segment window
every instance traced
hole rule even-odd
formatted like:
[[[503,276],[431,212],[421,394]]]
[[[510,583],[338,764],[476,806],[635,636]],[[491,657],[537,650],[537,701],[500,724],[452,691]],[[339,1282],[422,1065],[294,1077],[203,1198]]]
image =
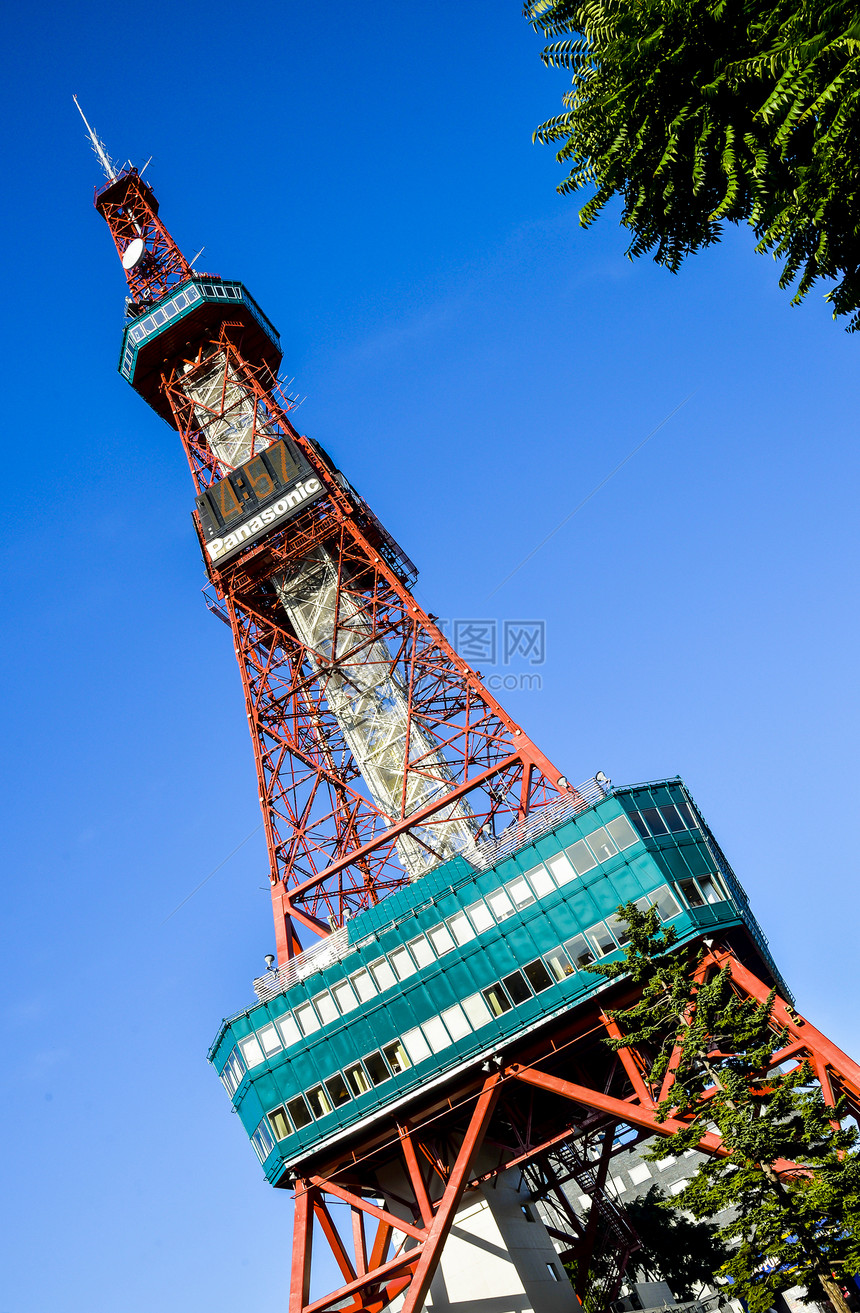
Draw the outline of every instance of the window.
[[[532,995],[527,983],[520,971],[517,970],[504,977],[502,982],[514,1004],[518,1005],[528,1000]]]
[[[451,934],[446,925],[440,924],[430,929],[427,933],[430,940],[438,956],[440,956],[451,950],[456,946]]]
[[[492,1015],[482,994],[476,993],[462,1000],[462,1007],[469,1021],[474,1029],[478,1029],[492,1019]]]
[[[577,874],[582,875],[595,867],[597,863],[588,846],[584,840],[579,840],[565,850]]]
[[[282,1140],[288,1137],[292,1132],[292,1125],[283,1106],[280,1106],[267,1114],[270,1126],[276,1140]]]
[[[351,1098],[350,1094],[343,1076],[338,1072],[334,1076],[327,1078],[324,1082],[328,1096],[334,1108],[340,1107]]]
[[[472,1029],[466,1016],[460,1004],[456,1004],[442,1012],[441,1017],[447,1029],[453,1040],[459,1040],[470,1034]]]
[[[523,973],[536,994],[549,987],[554,982],[541,959],[537,959],[523,967]]]
[[[281,1050],[283,1046],[279,1035],[274,1024],[270,1023],[260,1028],[257,1032],[257,1037],[267,1057]]]
[[[481,991],[494,1017],[498,1018],[513,1007],[499,982]]]
[[[354,1097],[357,1097],[370,1091],[371,1086],[362,1064],[358,1062],[345,1069],[344,1074],[347,1084]]]
[[[494,927],[494,920],[491,913],[482,900],[469,906],[466,910],[477,933],[479,934],[488,929]]]
[[[320,1023],[310,1002],[306,1002],[297,1006],[294,1010],[294,1014],[301,1030],[304,1036],[308,1036],[320,1028]]]
[[[359,1005],[349,981],[342,981],[332,986],[332,993],[342,1014],[346,1014]]]
[[[374,1051],[363,1059],[364,1065],[373,1086],[377,1086],[389,1079],[391,1074],[385,1061],[380,1051]]]
[[[677,901],[666,885],[659,889],[650,895],[653,904],[657,907],[661,920],[666,920],[675,915],[681,910]]]
[[[694,829],[698,828],[698,823],[688,805],[684,800],[678,799],[675,804],[678,811],[689,829]]]
[[[523,908],[535,902],[535,897],[528,883],[524,877],[520,876],[505,886],[508,893],[517,908]]]
[[[276,1024],[286,1048],[297,1042],[301,1039],[301,1033],[295,1020],[291,1012],[288,1012],[276,1019]]]
[[[558,885],[563,885],[576,877],[578,873],[567,856],[562,853],[546,858],[546,864]]]
[[[641,815],[637,812],[631,812],[628,817],[642,838],[646,838],[650,837],[650,833]]]
[[[600,862],[605,862],[617,853],[617,848],[608,831],[604,826],[586,836],[588,844]]]
[[[258,1125],[258,1126],[251,1138],[256,1151],[261,1162],[263,1164],[275,1147],[274,1141],[265,1120]]]
[[[392,951],[389,955],[389,960],[399,980],[403,981],[416,972],[416,967],[406,947],[402,946]]]
[[[652,835],[657,836],[668,833],[667,828],[657,808],[642,808],[642,815]]]
[[[612,952],[617,946],[613,935],[604,922],[600,922],[586,932],[587,937],[594,948],[598,956],[604,956]]]
[[[712,904],[725,900],[725,895],[716,879],[713,875],[704,875],[699,877],[698,884],[707,903]]]
[[[525,874],[538,898],[542,898],[554,891],[555,882],[547,870],[542,864],[529,870]]]
[[[638,841],[639,837],[627,817],[621,816],[607,822],[606,827],[618,849],[622,850]]]
[[[689,1179],[683,1178],[681,1180],[677,1181],[670,1185],[670,1195],[678,1195],[684,1190],[689,1183]]]
[[[632,1184],[641,1184],[651,1178],[651,1171],[647,1163],[642,1162],[629,1169],[629,1174]]]
[[[434,1017],[423,1023],[421,1029],[433,1053],[437,1053],[448,1046],[451,1041],[443,1022],[440,1017]]]
[[[432,1054],[419,1026],[403,1034],[402,1041],[413,1063],[417,1064]]]
[[[293,1124],[297,1130],[303,1129],[312,1123],[313,1119],[311,1114],[302,1096],[298,1095],[287,1102],[286,1107]]]
[[[245,1063],[248,1068],[252,1068],[264,1061],[264,1055],[260,1045],[255,1035],[251,1035],[239,1040],[239,1048]]]
[[[362,1002],[366,1002],[372,999],[376,994],[376,988],[367,970],[362,969],[350,977],[350,982],[358,998]]]
[[[475,932],[465,912],[460,911],[447,920],[447,924],[457,944],[461,946],[475,937]]]
[[[435,960],[435,956],[429,943],[425,937],[422,935],[409,942],[408,946],[415,960],[419,967],[425,967],[431,964]]]
[[[584,935],[580,934],[567,941],[564,947],[574,965],[579,969],[583,969],[595,960],[595,955],[589,943]]]
[[[322,1085],[317,1085],[306,1092],[306,1097],[315,1118],[319,1119],[331,1112],[333,1108],[326,1091]]]
[[[231,1098],[236,1091],[246,1071],[246,1066],[237,1048],[234,1047],[229,1056],[220,1077]]]
[[[675,806],[670,805],[660,807],[660,812],[670,832],[678,832],[687,829]]]
[[[553,1262],[546,1262],[546,1267],[550,1277],[556,1282],[561,1282],[561,1277],[556,1266]]]
[[[574,969],[562,951],[560,949],[544,955],[544,960],[551,974],[557,981],[561,981],[572,974]]]
[[[679,886],[688,904],[692,908],[698,908],[705,905],[705,901],[695,880],[689,880],[680,882]]]
[[[383,1054],[394,1075],[398,1074],[410,1068],[412,1064],[402,1042],[398,1040],[383,1048]]]
[[[498,921],[501,921],[514,912],[514,907],[504,889],[498,889],[488,894],[486,900],[490,908]]]
[[[317,1012],[323,1024],[337,1020],[339,1017],[339,1011],[332,996],[326,990],[324,992],[314,997],[313,1002]]]
[[[387,959],[383,957],[371,964],[369,968],[375,984],[380,992],[392,987],[396,984],[396,977]]]
[[[606,924],[618,944],[622,946],[628,942],[630,938],[630,934],[628,925],[620,916],[614,914],[606,918]]]
[[[535,1222],[536,1219],[528,1205],[521,1205],[521,1211],[526,1221],[531,1223]]]

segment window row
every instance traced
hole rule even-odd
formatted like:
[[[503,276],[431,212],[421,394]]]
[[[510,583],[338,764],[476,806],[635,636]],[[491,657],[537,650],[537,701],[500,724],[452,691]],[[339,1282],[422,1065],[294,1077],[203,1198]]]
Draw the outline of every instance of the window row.
[[[581,875],[639,840],[636,833],[625,817],[618,817],[588,836],[580,840],[462,910],[372,962],[266,1025],[244,1041],[243,1057],[249,1067],[255,1066],[385,991],[398,985],[446,954]]]
[[[629,818],[642,838],[659,837],[667,834],[700,829],[699,824],[685,800],[679,799],[676,803],[657,807],[645,808],[628,814]]]
[[[163,306],[141,320],[131,329],[130,338],[134,343],[138,343],[182,312],[190,305],[201,299],[201,295],[196,286],[192,285],[175,296]],[[241,293],[236,289],[228,289],[232,299],[241,299]],[[211,295],[213,290],[209,287],[204,289]]]
[[[598,924],[453,1005],[395,1039],[293,1097],[267,1114],[268,1125],[277,1140],[282,1140],[432,1056],[560,982],[622,945],[627,940],[626,929],[616,916]],[[663,921],[677,914],[682,908],[666,886],[636,901],[641,911],[655,904]],[[232,1082],[245,1063],[232,1064],[232,1059],[239,1056],[235,1048],[221,1078],[231,1095],[236,1091]]]

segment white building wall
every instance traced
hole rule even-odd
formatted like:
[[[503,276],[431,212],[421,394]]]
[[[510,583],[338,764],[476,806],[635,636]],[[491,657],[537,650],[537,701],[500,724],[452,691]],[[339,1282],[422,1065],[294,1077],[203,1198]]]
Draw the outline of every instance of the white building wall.
[[[430,1313],[579,1313],[580,1305],[549,1236],[535,1209],[528,1202],[528,1189],[520,1184],[520,1172],[514,1169],[468,1195],[463,1200],[442,1253],[442,1257],[423,1309]],[[402,1298],[391,1305],[395,1313],[399,1313]],[[388,1202],[392,1211],[399,1211],[393,1201]],[[529,1217],[522,1212],[525,1204]]]

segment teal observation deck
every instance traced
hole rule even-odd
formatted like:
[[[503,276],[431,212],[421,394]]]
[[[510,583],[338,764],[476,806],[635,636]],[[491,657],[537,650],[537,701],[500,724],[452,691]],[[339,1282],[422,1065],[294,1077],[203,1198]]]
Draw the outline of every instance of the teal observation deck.
[[[585,969],[592,961],[621,955],[625,926],[615,914],[620,903],[655,904],[663,921],[674,924],[681,942],[712,932],[736,930],[774,982],[785,989],[744,892],[680,779],[612,790],[584,810],[566,802],[482,846],[476,859],[457,857],[354,918],[330,938],[254,983],[259,1002],[223,1022],[209,1055],[258,1154],[268,1179],[275,1184],[292,1166],[354,1132],[575,1008],[608,987],[605,981]]]
[[[249,359],[266,363],[274,375],[282,358],[278,332],[242,283],[210,275],[200,275],[182,283],[155,304],[143,309],[125,326],[118,369],[122,376],[164,417],[169,417],[169,408],[160,390],[160,377],[164,361],[204,336],[216,334],[221,323],[228,321],[243,327],[243,351]]]

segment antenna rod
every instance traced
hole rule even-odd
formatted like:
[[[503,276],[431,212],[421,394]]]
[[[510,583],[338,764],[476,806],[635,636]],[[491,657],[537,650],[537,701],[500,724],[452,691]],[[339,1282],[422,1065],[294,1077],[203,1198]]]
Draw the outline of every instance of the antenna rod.
[[[107,153],[104,145],[86,118],[75,95],[73,95],[74,102],[85,124],[91,143],[104,172],[109,181],[116,181],[117,175],[114,166]]]

